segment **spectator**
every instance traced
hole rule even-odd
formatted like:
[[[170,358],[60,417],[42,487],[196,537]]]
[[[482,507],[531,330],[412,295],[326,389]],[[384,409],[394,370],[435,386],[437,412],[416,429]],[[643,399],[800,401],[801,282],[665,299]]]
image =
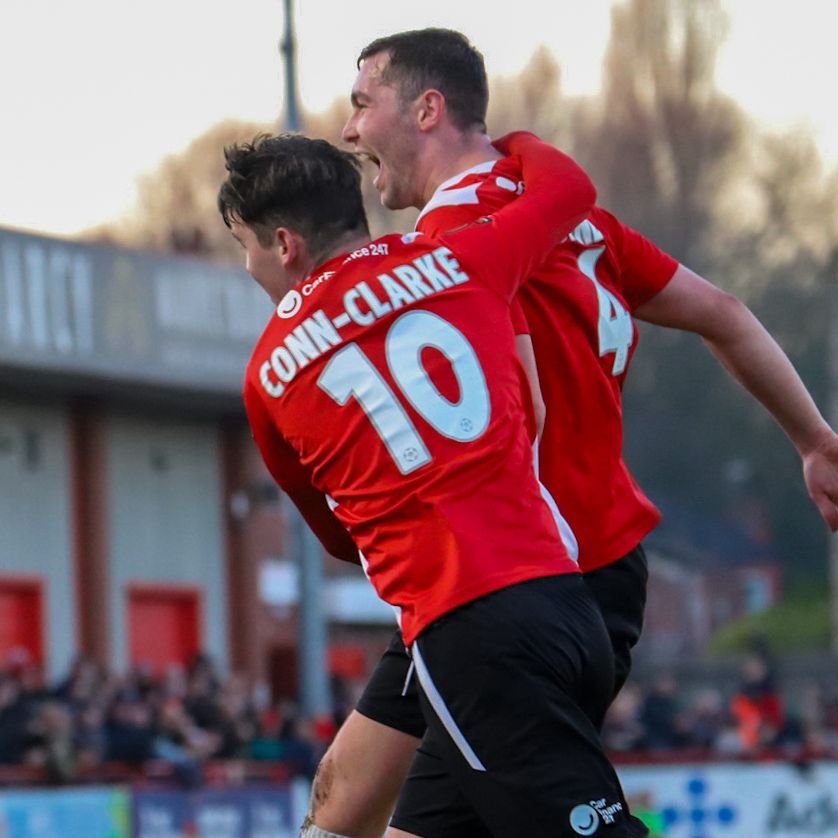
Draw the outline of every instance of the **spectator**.
[[[218,734],[204,730],[194,723],[181,702],[174,698],[167,698],[162,705],[157,733],[153,746],[154,755],[172,765],[179,780],[186,787],[194,787],[201,781],[201,766],[216,750],[220,741]]]
[[[255,738],[258,727],[256,715],[243,682],[239,677],[231,676],[223,685],[218,698],[218,730],[220,737],[220,742],[214,756],[221,759],[243,758],[246,754],[248,744]]]
[[[753,753],[761,748],[770,747],[776,744],[783,729],[785,718],[784,706],[776,686],[773,673],[770,669],[766,658],[756,653],[750,653],[743,660],[740,686],[738,690],[731,700],[731,710],[736,721],[740,743],[744,752]]]
[[[105,727],[107,746],[107,760],[133,764],[142,762],[153,757],[156,731],[150,704],[142,699],[137,692],[123,691],[117,695],[108,715]]]
[[[80,655],[75,660],[67,677],[53,692],[53,696],[70,706],[75,714],[80,713],[94,701],[101,696],[103,689],[103,676],[100,668],[97,663],[85,655]]]
[[[289,703],[282,708],[282,718],[278,738],[280,759],[289,763],[292,773],[312,779],[318,763],[325,749],[319,742],[314,730],[314,726],[312,722],[300,715],[296,707]]]
[[[640,709],[643,702],[643,694],[639,686],[634,681],[629,681],[615,699],[610,708],[603,727],[602,738],[607,750],[621,752],[630,752],[640,749],[643,740],[644,729],[640,720]]]
[[[23,650],[14,650],[9,657],[9,670],[4,679],[5,683],[0,692],[0,762],[23,763],[28,762],[30,750],[40,744],[36,721],[40,706],[50,697],[44,686],[42,668],[29,657],[28,653]]]
[[[77,757],[73,732],[73,717],[67,705],[57,700],[46,700],[39,705],[35,716],[29,724],[29,745],[24,760],[27,764],[45,767],[49,781],[58,784],[69,782],[75,778],[77,771]]]
[[[717,746],[717,741],[722,731],[728,723],[729,715],[725,699],[720,690],[714,687],[706,687],[697,691],[688,705],[684,719],[686,742],[689,746],[704,749],[712,749]]]
[[[22,762],[25,754],[28,735],[26,731],[29,723],[30,711],[26,704],[22,699],[22,690],[19,680],[11,674],[0,675],[0,764],[14,764]]]
[[[80,709],[75,715],[75,730],[73,736],[73,743],[80,768],[90,768],[100,765],[106,757],[108,746],[107,735],[105,727],[105,714],[101,705],[95,700],[91,700],[88,704]]]
[[[280,730],[282,725],[282,716],[278,706],[269,706],[263,710],[259,717],[259,724],[254,736],[249,745],[248,756],[252,759],[262,761],[279,761],[282,757],[282,746],[279,739]]]
[[[211,672],[202,666],[189,673],[187,683],[187,689],[183,704],[185,711],[196,725],[206,731],[216,731],[221,723],[218,702],[218,685]]]
[[[219,743],[219,736],[198,726],[188,714],[182,702],[169,697],[163,704],[160,716],[155,747],[156,755],[173,762],[181,762],[187,760],[203,761],[213,754]]]
[[[644,748],[650,750],[670,750],[684,745],[684,738],[680,728],[679,709],[676,696],[677,686],[675,679],[670,672],[663,672],[656,676],[640,710],[639,717],[644,732],[642,743]]]

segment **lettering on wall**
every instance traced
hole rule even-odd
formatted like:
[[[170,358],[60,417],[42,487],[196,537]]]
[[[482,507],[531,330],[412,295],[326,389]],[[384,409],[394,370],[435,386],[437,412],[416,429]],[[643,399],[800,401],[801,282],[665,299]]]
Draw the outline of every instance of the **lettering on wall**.
[[[60,355],[84,355],[94,352],[92,302],[93,272],[92,261],[83,251],[56,243],[4,237],[0,242],[0,342],[16,348],[56,353]]]

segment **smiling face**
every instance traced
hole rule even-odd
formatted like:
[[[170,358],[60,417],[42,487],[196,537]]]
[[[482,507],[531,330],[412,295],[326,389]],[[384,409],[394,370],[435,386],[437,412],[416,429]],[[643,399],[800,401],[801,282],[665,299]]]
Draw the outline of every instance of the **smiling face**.
[[[363,61],[351,92],[352,112],[342,132],[343,139],[354,146],[355,151],[365,155],[378,165],[379,171],[374,181],[382,204],[390,210],[422,206],[422,171],[419,164],[422,145],[425,139],[416,119],[416,103],[402,101],[398,88],[382,79],[389,60],[388,53],[382,52],[371,56]]]

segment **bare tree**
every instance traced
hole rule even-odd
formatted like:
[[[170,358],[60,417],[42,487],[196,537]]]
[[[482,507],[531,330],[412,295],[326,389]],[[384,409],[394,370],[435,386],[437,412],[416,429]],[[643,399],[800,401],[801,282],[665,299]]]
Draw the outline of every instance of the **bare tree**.
[[[589,166],[599,187],[602,200],[628,222],[640,227],[680,258],[695,264],[710,227],[713,207],[734,163],[739,160],[746,121],[740,109],[716,89],[714,81],[715,62],[727,23],[718,0],[628,0],[612,10],[611,36],[605,59],[603,96],[597,103],[585,103],[584,113],[579,116],[575,147],[581,160]]]
[[[748,248],[756,271],[749,278],[749,283],[759,286],[779,271],[797,285],[810,286],[838,248],[838,170],[827,173],[811,136],[799,133],[761,136],[755,146],[755,160],[752,170],[752,183],[756,205],[750,230],[741,237],[740,247]]]
[[[512,77],[499,77],[492,79],[490,87],[490,103],[487,121],[490,134],[496,137],[513,130],[530,130],[545,140],[561,144],[563,129],[567,127],[562,115],[561,70],[556,60],[545,46],[537,50],[521,73]]]
[[[240,261],[240,252],[222,222],[216,206],[217,191],[225,176],[223,150],[232,143],[250,141],[260,134],[281,131],[276,125],[225,121],[210,128],[182,151],[168,155],[155,170],[141,178],[136,206],[126,219],[88,231],[85,239],[170,253],[197,255],[236,261]],[[370,177],[364,176],[365,203],[374,236],[392,230],[410,230],[415,219],[415,210],[394,213],[382,209]],[[323,113],[305,115],[304,122],[307,135],[327,139],[341,146],[341,130],[348,115],[348,101],[338,100]]]

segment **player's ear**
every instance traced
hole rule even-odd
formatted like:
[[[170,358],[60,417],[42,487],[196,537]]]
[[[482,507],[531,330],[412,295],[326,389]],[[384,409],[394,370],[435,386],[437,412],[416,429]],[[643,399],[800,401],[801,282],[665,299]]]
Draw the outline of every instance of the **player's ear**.
[[[291,264],[298,258],[301,241],[298,234],[287,228],[280,227],[275,229],[275,245],[283,267],[287,267]]]
[[[416,101],[416,116],[419,128],[423,131],[429,130],[437,126],[442,120],[446,113],[446,103],[444,95],[440,91],[430,88],[422,92]]]

